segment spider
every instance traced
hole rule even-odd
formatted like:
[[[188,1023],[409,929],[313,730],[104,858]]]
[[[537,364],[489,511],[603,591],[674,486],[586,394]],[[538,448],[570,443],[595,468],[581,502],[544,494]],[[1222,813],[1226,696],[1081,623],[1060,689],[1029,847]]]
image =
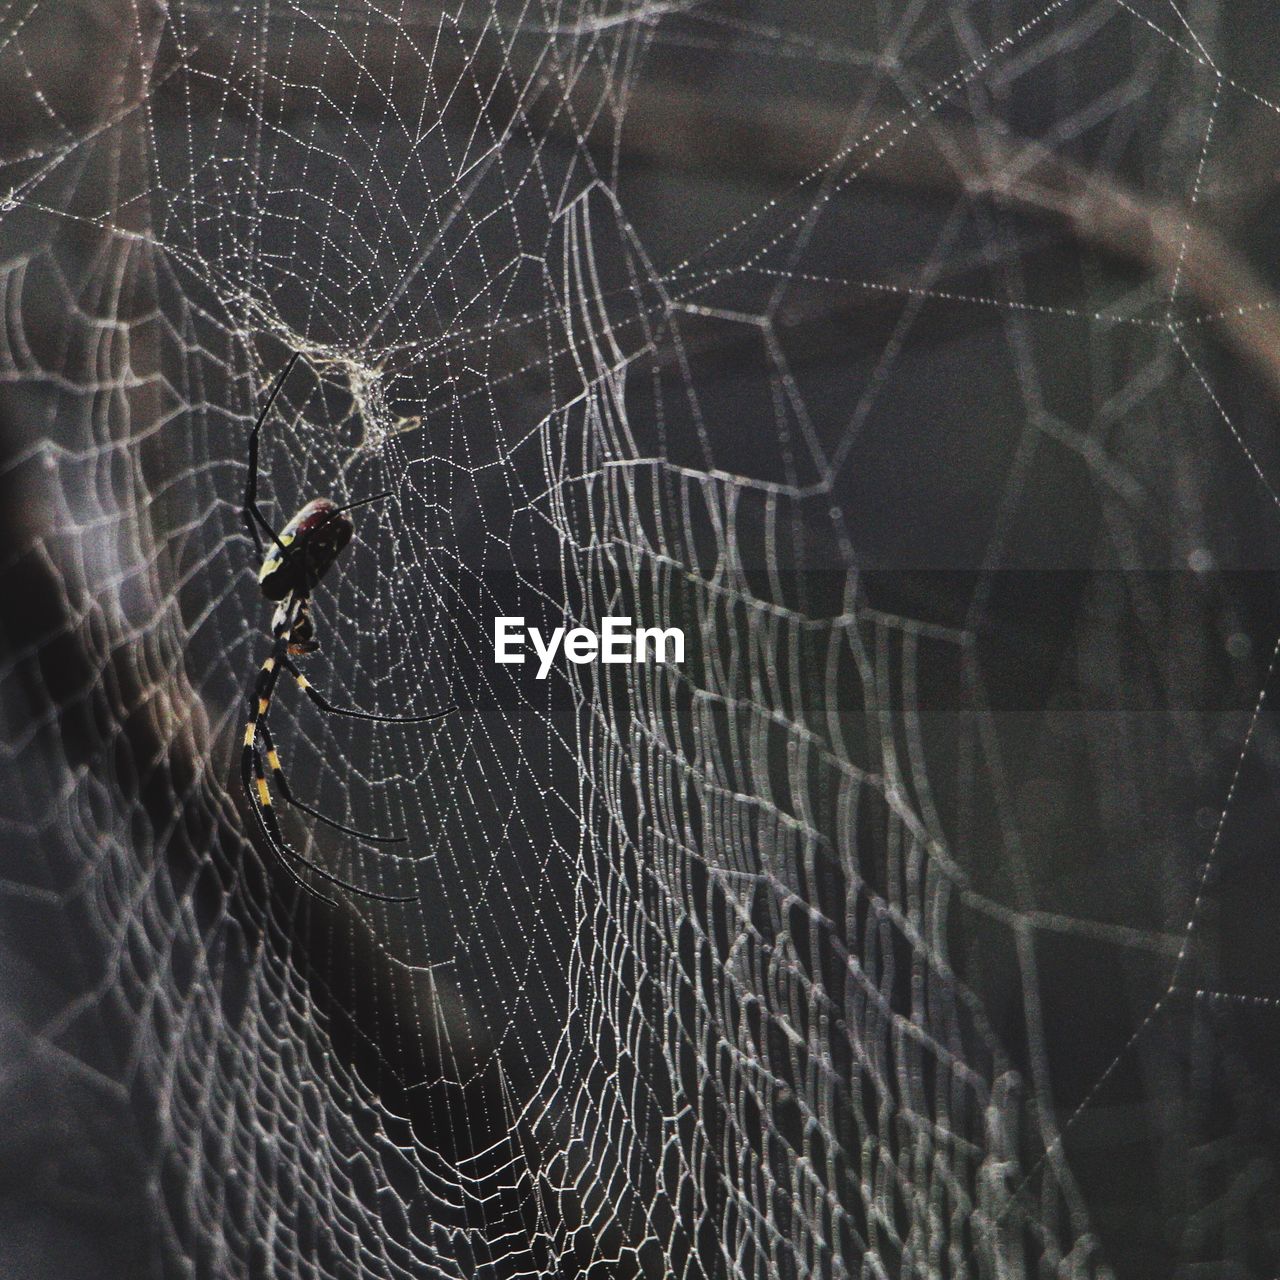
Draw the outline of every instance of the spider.
[[[418,716],[387,716],[333,705],[312,687],[292,659],[308,655],[319,648],[310,611],[310,595],[349,542],[355,529],[348,512],[391,495],[385,492],[341,507],[325,497],[308,501],[277,534],[257,506],[259,433],[300,354],[295,351],[276,379],[253,426],[249,440],[247,484],[242,515],[254,543],[259,564],[258,581],[265,598],[276,604],[271,624],[272,646],[252,689],[242,751],[242,779],[259,828],[274,856],[299,886],[332,906],[337,904],[297,871],[295,862],[329,883],[364,897],[387,902],[413,901],[414,895],[403,897],[378,893],[352,885],[292,848],[284,839],[272,806],[272,797],[258,744],[259,738],[272,776],[284,800],[334,829],[373,843],[402,843],[406,837],[374,835],[336,821],[293,796],[266,723],[280,670],[287,671],[307,697],[323,712],[377,722],[422,723],[439,720],[455,708]],[[271,538],[270,546],[264,544],[263,532]]]

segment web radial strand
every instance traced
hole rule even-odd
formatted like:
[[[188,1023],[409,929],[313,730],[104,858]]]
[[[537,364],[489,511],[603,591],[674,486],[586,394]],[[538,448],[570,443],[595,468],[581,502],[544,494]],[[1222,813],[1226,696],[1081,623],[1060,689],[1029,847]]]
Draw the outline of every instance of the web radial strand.
[[[1260,957],[1256,916],[1232,885],[1235,822],[1267,829],[1274,601],[1212,574],[1217,564],[1270,568],[1280,460],[1264,410],[1277,382],[1272,310],[1224,226],[1245,143],[1280,131],[1273,52],[1241,37],[1222,5],[754,6],[600,0],[547,4],[85,2],[71,35],[60,0],[0,16],[0,91],[16,122],[0,156],[0,564],[4,822],[14,838],[0,881],[1,1008],[15,1058],[0,1084],[0,1166],[13,1175],[50,1148],[30,1194],[56,1276],[92,1255],[119,1274],[305,1277],[1105,1277],[1159,1265],[1275,1275],[1273,1101],[1254,1062],[1280,994],[1217,947],[1224,933]],[[262,847],[237,775],[246,693],[272,642],[243,507],[251,427],[292,358],[261,431],[257,502],[275,530],[317,495],[349,508],[357,532],[311,601],[318,652],[297,661],[322,702],[281,678],[269,714],[291,793],[338,827],[277,804],[296,874],[330,871],[316,899]],[[493,618],[519,615],[545,632],[618,618],[685,631],[683,664],[495,664]],[[326,716],[323,701],[391,718],[457,711],[432,724]]]

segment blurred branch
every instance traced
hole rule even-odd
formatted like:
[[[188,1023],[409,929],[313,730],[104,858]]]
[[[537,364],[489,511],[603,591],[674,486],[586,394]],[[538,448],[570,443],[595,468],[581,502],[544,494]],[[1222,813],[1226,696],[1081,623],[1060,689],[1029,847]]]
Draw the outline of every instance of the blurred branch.
[[[790,184],[831,169],[862,173],[866,180],[935,195],[989,198],[1021,210],[1062,220],[1077,240],[1110,255],[1140,263],[1170,290],[1176,277],[1181,291],[1194,297],[1204,313],[1221,317],[1221,329],[1233,347],[1251,361],[1280,400],[1280,318],[1274,310],[1275,297],[1240,254],[1192,211],[1152,202],[1108,176],[1088,170],[1036,142],[972,126],[956,125],[929,118],[896,143],[874,142],[846,149],[849,113],[803,100],[753,105],[742,114],[709,102],[704,96],[671,87],[639,85],[628,97],[622,135],[623,153],[674,168],[741,179],[762,175]]]
[[[217,112],[263,111],[278,121],[312,112],[325,100],[384,115],[391,108],[416,116],[423,94],[447,104],[446,116],[467,112],[486,120],[494,140],[527,131],[587,147],[607,173],[619,159],[715,177],[787,187],[842,171],[863,181],[936,197],[988,199],[1024,213],[1059,220],[1077,241],[1105,254],[1140,264],[1170,291],[1176,278],[1181,295],[1194,299],[1202,315],[1216,317],[1224,339],[1256,368],[1280,400],[1280,322],[1274,296],[1238,251],[1194,210],[1152,201],[1109,175],[1086,169],[1037,142],[928,116],[860,143],[850,137],[851,111],[812,99],[723,101],[707,93],[649,79],[621,87],[582,65],[557,61],[554,43],[541,61],[526,60],[491,31],[469,37],[442,25],[430,7],[419,3],[397,16],[397,39],[362,41],[359,61],[336,49],[327,30],[297,23],[290,32],[289,81],[263,74],[256,48],[212,24],[177,50],[157,86],[156,107],[189,112],[202,87]],[[855,298],[824,299],[817,312],[796,317],[802,324],[839,312],[883,308],[885,299],[860,290]],[[523,369],[528,351],[518,345],[505,363]]]

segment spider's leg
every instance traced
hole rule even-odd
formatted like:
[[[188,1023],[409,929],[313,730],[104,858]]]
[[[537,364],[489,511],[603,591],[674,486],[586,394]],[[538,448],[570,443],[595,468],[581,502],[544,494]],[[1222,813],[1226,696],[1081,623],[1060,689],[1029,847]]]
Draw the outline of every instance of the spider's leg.
[[[257,506],[258,452],[260,430],[287,378],[301,354],[295,351],[273,384],[266,401],[255,422],[250,434],[248,468],[249,472],[242,515],[256,548],[259,560],[263,558],[264,548],[259,528],[269,534],[283,554],[287,552],[275,531],[262,514]]]
[[[243,744],[242,768],[248,770],[249,754],[254,748],[259,720],[265,717],[271,702],[281,663],[287,651],[287,631],[281,629],[275,636],[271,652],[260,668],[250,700],[249,712]]]
[[[367,498],[355,501],[344,506],[338,508],[331,514],[335,515],[347,512],[363,506],[368,505],[386,498],[393,496],[393,491],[385,491]]]
[[[416,895],[403,896],[382,894],[352,885],[313,862],[288,845],[281,832],[272,807],[272,798],[256,743],[260,723],[266,741],[266,719],[297,611],[301,606],[301,601],[288,611],[286,617],[276,628],[272,651],[261,667],[254,689],[242,750],[242,779],[261,832],[272,852],[294,880],[302,884],[310,893],[335,906],[332,900],[298,875],[293,863],[295,861],[322,878],[352,893],[377,900],[395,902],[416,900]]]
[[[272,807],[271,796],[260,757],[255,749],[253,753],[253,765],[259,803],[255,807],[260,827],[273,853],[293,878],[300,883],[311,893],[332,905],[337,905],[307,880],[301,878],[292,864],[297,863],[322,879],[352,894],[379,901],[390,902],[408,902],[417,900],[417,895],[394,895],[381,893],[354,885],[301,854],[285,840]]]
[[[256,738],[259,728],[266,730],[265,720],[279,673],[279,662],[287,648],[287,629],[278,628],[271,653],[260,668],[252,696],[242,749],[241,767],[242,781],[261,834],[277,860],[298,885],[336,908],[336,903],[300,877],[288,859],[286,847],[271,808],[272,800],[256,746]]]
[[[274,529],[265,519],[256,506],[245,509],[244,516],[246,525],[253,538],[259,562],[263,559],[265,552],[263,543],[258,530],[258,524],[270,536],[282,553],[287,554],[287,550]]]
[[[331,828],[373,843],[404,843],[408,837],[378,835],[348,826],[331,818],[294,796],[291,791],[267,726],[264,720],[259,729],[268,765],[275,783],[285,801],[300,809]]]
[[[453,704],[441,710],[427,715],[404,716],[394,716],[371,713],[359,709],[339,707],[331,703],[318,692],[314,688],[293,662],[286,656],[282,662],[283,667],[290,672],[298,686],[319,709],[328,713],[365,720],[390,723],[425,723],[441,719],[456,709]]]
[[[271,808],[271,798],[256,748],[246,746],[242,759],[242,777],[259,830],[275,858],[295,883],[308,893],[314,895],[336,909],[337,903],[300,876],[291,863],[288,855],[292,852],[285,844]],[[256,780],[257,794],[255,801],[253,784]]]

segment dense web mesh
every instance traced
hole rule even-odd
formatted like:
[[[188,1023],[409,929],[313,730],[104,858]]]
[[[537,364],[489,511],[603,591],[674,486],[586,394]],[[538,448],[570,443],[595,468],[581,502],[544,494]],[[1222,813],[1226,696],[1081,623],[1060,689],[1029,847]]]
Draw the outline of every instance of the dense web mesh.
[[[847,5],[250,0],[243,4],[33,0],[1,7],[0,383],[4,457],[5,743],[3,1209],[12,1274],[358,1276],[914,1276],[1273,1275],[1280,1259],[1276,1099],[1265,1083],[1280,1011],[1268,912],[1277,902],[1270,789],[1280,750],[1265,702],[1280,611],[1272,577],[1280,452],[1266,409],[1280,385],[1264,226],[1280,134],[1274,18],[1209,1]],[[264,429],[260,498],[277,528],[310,497],[392,496],[356,511],[357,539],[314,596],[321,647],[305,670],[333,701],[402,716],[457,705],[439,725],[380,726],[328,718],[282,684],[269,721],[295,795],[343,822],[408,839],[371,846],[286,812],[292,845],[355,885],[412,902],[302,895],[257,841],[235,770],[250,686],[270,640],[242,515],[249,426],[292,351],[302,355]],[[686,630],[684,665],[495,665],[492,619],[517,613],[545,630],[618,616]]]

